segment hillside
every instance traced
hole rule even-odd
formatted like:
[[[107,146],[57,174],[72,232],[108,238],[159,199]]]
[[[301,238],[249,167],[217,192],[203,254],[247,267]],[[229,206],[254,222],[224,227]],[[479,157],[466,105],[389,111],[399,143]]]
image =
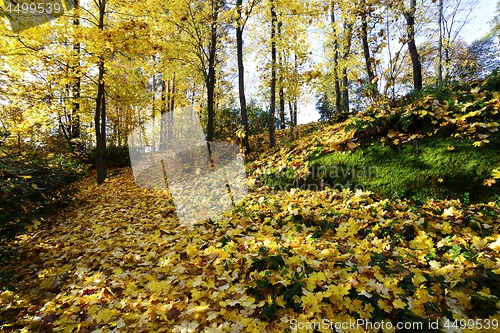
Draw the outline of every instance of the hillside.
[[[192,227],[180,226],[168,191],[145,190],[136,186],[130,169],[124,168],[99,187],[89,178],[79,184],[80,191],[69,206],[55,211],[41,223],[39,229],[17,238],[16,245],[21,258],[6,268],[12,273],[11,289],[0,293],[0,326],[3,331],[32,332],[310,332],[330,332],[337,327],[349,332],[393,332],[457,330],[472,332],[482,325],[482,332],[497,332],[499,323],[500,272],[499,201],[481,202],[477,182],[490,198],[499,192],[491,171],[500,165],[497,134],[499,94],[483,89],[484,85],[469,88],[469,93],[457,90],[444,97],[425,95],[401,105],[380,104],[343,122],[311,124],[297,128],[294,140],[288,132],[279,133],[279,146],[247,156],[250,192],[244,200],[218,218],[202,222]],[[352,191],[345,186],[334,188],[332,182],[345,183],[346,179],[362,183],[369,191]],[[476,172],[467,196],[456,197],[454,190],[467,183],[471,172]],[[378,177],[361,176],[357,169],[378,167]],[[253,147],[265,146],[265,138],[253,138]],[[416,167],[427,177],[411,178]],[[397,193],[401,183],[410,188],[408,193]],[[406,167],[406,175],[393,172]],[[339,177],[331,176],[335,167]]]

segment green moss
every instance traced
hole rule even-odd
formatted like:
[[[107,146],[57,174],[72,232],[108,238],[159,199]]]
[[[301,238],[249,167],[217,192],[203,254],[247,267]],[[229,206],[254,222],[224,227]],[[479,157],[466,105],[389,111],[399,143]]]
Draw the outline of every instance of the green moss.
[[[323,181],[332,187],[338,184],[348,185],[351,189],[358,188],[364,188],[389,198],[399,197],[414,198],[463,198],[465,193],[469,193],[470,202],[491,201],[498,197],[500,193],[500,184],[495,184],[491,187],[483,186],[483,180],[491,176],[491,170],[500,165],[500,134],[493,133],[488,144],[483,147],[473,147],[473,140],[450,137],[429,137],[419,140],[418,155],[412,142],[398,146],[392,146],[375,143],[363,150],[359,149],[352,152],[335,152],[318,157],[311,160],[311,166],[312,176],[317,178],[323,176]],[[316,170],[331,170],[320,175]],[[448,147],[456,148],[448,151]]]

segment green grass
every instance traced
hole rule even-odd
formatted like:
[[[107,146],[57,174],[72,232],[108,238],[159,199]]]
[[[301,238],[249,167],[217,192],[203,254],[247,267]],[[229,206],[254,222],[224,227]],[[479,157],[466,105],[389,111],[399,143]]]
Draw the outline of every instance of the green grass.
[[[350,152],[336,152],[320,156],[310,160],[310,167],[312,174],[308,182],[319,181],[321,177],[330,187],[345,187],[366,189],[388,198],[403,197],[422,201],[428,198],[446,199],[457,198],[472,202],[484,202],[496,200],[500,197],[500,184],[495,184],[491,187],[483,186],[483,180],[491,176],[491,170],[500,166],[500,134],[495,133],[489,138],[490,143],[483,147],[473,147],[473,140],[450,137],[429,137],[419,140],[419,155],[411,142],[400,146],[391,146],[387,144],[374,143],[365,149],[360,149]],[[447,149],[451,146],[455,146],[453,151]],[[321,173],[317,170],[326,170]]]

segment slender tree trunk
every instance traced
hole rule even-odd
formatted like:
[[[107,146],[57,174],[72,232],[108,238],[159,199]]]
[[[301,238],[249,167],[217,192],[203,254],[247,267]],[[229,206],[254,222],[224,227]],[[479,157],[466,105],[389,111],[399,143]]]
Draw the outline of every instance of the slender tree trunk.
[[[271,147],[275,146],[275,124],[276,94],[276,46],[275,33],[277,18],[275,5],[274,0],[271,0],[271,88],[270,104],[269,125],[270,145]]]
[[[70,132],[70,139],[79,139],[81,135],[80,130],[80,119],[79,115],[80,111],[81,84],[80,63],[81,44],[76,40],[73,45],[73,49],[75,58],[75,61],[73,65],[73,69],[76,73],[75,72],[76,77],[72,85],[72,102]],[[76,30],[80,26],[79,14],[78,10],[79,8],[79,0],[74,0],[74,4],[75,14],[73,21],[73,25]],[[71,146],[73,150],[79,149],[79,144],[71,140]]]
[[[342,108],[344,113],[348,114],[349,112],[349,92],[348,83],[349,85],[347,74],[347,68],[344,68],[342,72],[343,77],[342,78]]]
[[[239,96],[241,115],[241,119],[244,130],[245,135],[242,139],[242,145],[246,154],[250,154],[249,135],[249,128],[247,112],[246,103],[245,91],[244,74],[243,51],[243,32],[244,28],[242,20],[242,0],[236,0],[237,12],[237,17],[238,19],[236,29],[236,38],[238,71],[238,75],[239,83],[238,81]]]
[[[298,111],[297,100],[294,100],[293,106],[294,120],[294,126],[297,126],[297,113]]]
[[[175,102],[175,74],[174,74],[171,80],[169,95],[169,103],[167,119],[167,143],[169,146],[172,142],[173,138],[173,122]]]
[[[167,84],[166,80],[162,76],[161,89],[161,95],[160,118],[160,151],[165,151],[166,149],[167,133],[166,134],[167,122],[165,115],[168,110],[166,105],[167,97]]]
[[[443,0],[439,0],[439,10],[438,17],[439,35],[438,56],[438,88],[441,89],[442,87],[442,83],[443,79],[442,74],[442,59],[443,53],[442,55],[443,41],[442,21],[443,11]]]
[[[349,86],[348,88],[349,83],[347,73],[347,67],[342,68],[342,105],[341,109],[343,113],[348,114],[349,112]],[[345,48],[345,51],[342,58],[346,61],[350,53],[351,44],[352,38],[352,24],[346,24],[344,27],[344,31],[347,37],[347,44]]]
[[[290,116],[290,124],[292,128],[294,125],[294,119],[293,108],[291,99],[288,100],[288,105]]]
[[[106,110],[105,87],[104,79],[105,69],[104,55],[100,55],[98,65],[98,82],[96,104],[95,119],[96,147],[96,160],[97,180],[98,184],[102,184],[107,177],[106,156]],[[101,32],[104,28],[104,20],[106,0],[98,0],[99,8],[99,20],[98,27]]]
[[[153,74],[152,79],[152,111],[151,116],[154,122],[156,115],[155,105],[156,97],[155,95],[156,91],[156,74]],[[153,136],[152,141],[153,139],[153,143],[152,145],[153,153],[156,153],[156,136]],[[153,60],[154,62],[154,58],[153,56]],[[160,120],[161,122],[161,117]]]
[[[278,59],[279,69],[278,73],[279,85],[278,95],[279,99],[279,107],[280,125],[280,129],[284,129],[285,127],[285,113],[284,106],[285,108],[284,91],[283,83],[284,79],[283,71],[284,65],[284,57],[282,53],[280,51]],[[277,38],[281,38],[281,29],[283,24],[280,20],[277,24]]]
[[[333,45],[334,49],[333,70],[333,78],[335,94],[335,102],[336,112],[341,112],[342,108],[342,97],[339,77],[338,72],[339,68],[338,67],[339,58],[338,43],[336,28],[334,28],[334,41]],[[331,3],[331,22],[334,27],[336,22],[335,17],[335,11],[334,0]]]
[[[378,95],[378,91],[376,85],[373,88],[372,85],[376,84],[374,83],[375,75],[372,66],[372,61],[368,39],[368,7],[363,13],[361,19],[361,36],[365,61],[366,69],[371,92],[374,96]]]
[[[279,90],[279,94],[280,112],[280,129],[285,129],[286,125],[285,118],[285,106],[284,89],[282,85]]]
[[[422,82],[422,73],[421,64],[418,52],[415,41],[415,18],[416,4],[416,0],[410,0],[410,9],[404,12],[405,19],[406,19],[408,31],[408,39],[407,43],[410,56],[412,62],[413,72],[413,79],[414,89],[421,89],[423,85]]]
[[[218,16],[220,8],[220,0],[213,0],[212,3],[213,7],[212,10],[211,33],[210,37],[211,37],[209,53],[208,65],[207,86],[207,110],[208,114],[207,135],[207,141],[211,143],[214,139],[214,116],[215,112],[214,107],[214,97],[216,82],[216,75],[215,70],[216,60],[216,53],[218,37],[217,34]]]

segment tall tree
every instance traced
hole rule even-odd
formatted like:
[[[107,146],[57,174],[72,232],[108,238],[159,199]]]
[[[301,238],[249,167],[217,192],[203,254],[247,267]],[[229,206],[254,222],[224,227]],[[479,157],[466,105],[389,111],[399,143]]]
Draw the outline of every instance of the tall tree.
[[[271,42],[271,72],[270,95],[269,134],[270,140],[270,145],[272,148],[275,144],[275,123],[276,101],[276,67],[277,63],[276,44],[276,38],[277,18],[275,2],[274,0],[270,0],[271,26],[270,40]]]
[[[105,72],[105,62],[104,55],[98,55],[98,71],[97,92],[94,123],[95,127],[96,145],[96,159],[97,181],[100,185],[107,178],[106,155],[106,100],[104,76]],[[98,28],[101,35],[104,31],[104,20],[106,12],[106,0],[94,0],[95,3],[98,9]]]
[[[423,85],[422,80],[422,69],[420,59],[415,40],[415,22],[416,4],[416,0],[410,0],[410,6],[407,10],[406,7],[403,11],[403,14],[406,20],[407,26],[407,40],[408,50],[411,58],[413,70],[413,85],[414,89],[421,89]]]
[[[236,44],[237,52],[238,74],[238,88],[240,105],[241,119],[245,135],[242,139],[242,145],[246,154],[250,153],[249,136],[250,135],[247,111],[245,92],[245,78],[243,56],[243,34],[246,23],[254,7],[260,0],[251,0],[245,12],[245,18],[243,15],[243,0],[236,0]]]

